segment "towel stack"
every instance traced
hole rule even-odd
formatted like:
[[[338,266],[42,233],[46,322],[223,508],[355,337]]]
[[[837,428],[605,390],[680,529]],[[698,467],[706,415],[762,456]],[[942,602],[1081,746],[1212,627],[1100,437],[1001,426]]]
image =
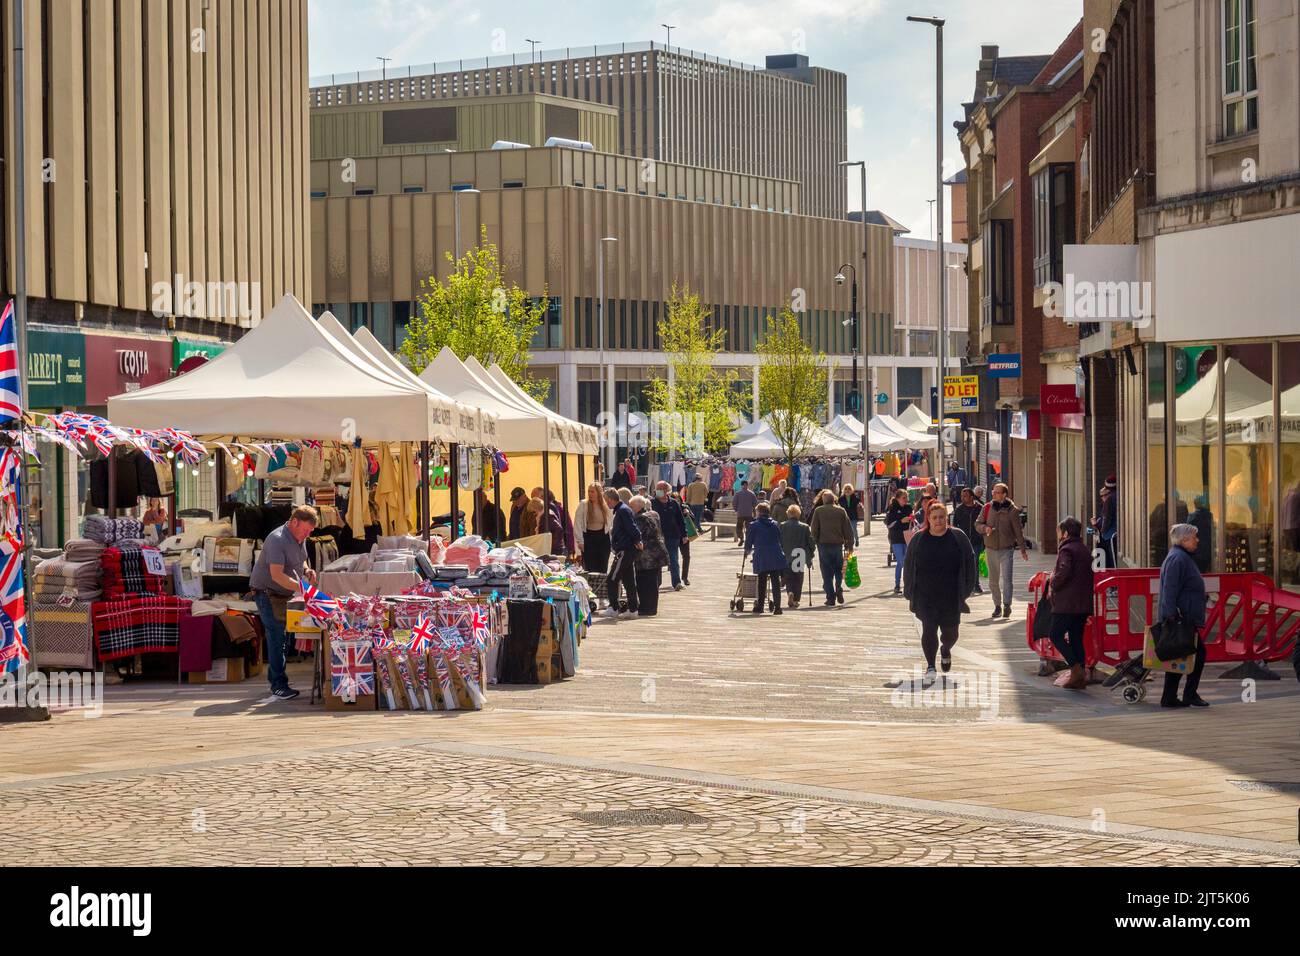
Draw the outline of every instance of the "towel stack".
[[[82,602],[97,602],[102,595],[101,577],[101,564],[98,557],[82,561],[74,561],[65,556],[44,561],[37,565],[34,572],[33,596],[37,603],[53,604],[64,597]]]

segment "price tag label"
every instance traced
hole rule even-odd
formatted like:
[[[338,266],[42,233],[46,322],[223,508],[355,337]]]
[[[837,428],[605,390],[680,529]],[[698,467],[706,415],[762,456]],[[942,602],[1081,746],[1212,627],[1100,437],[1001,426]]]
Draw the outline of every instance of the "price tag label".
[[[150,549],[146,548],[143,551],[145,566],[147,573],[156,576],[166,576],[166,566],[161,552],[155,549]]]

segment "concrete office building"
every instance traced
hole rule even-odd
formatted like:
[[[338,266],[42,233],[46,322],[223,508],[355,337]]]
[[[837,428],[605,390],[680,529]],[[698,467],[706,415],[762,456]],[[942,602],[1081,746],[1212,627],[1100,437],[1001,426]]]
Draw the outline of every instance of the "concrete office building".
[[[187,354],[216,351],[255,323],[287,292],[309,303],[306,0],[190,0],[162,3],[145,0],[28,0],[25,10],[26,165],[14,167],[12,0],[0,4],[4,97],[0,199],[5,224],[0,252],[0,298],[8,299],[15,287],[15,190],[25,189],[30,403],[35,410],[103,410],[107,396],[165,380]],[[57,544],[73,536],[86,489],[86,469],[61,450],[50,449],[41,470],[42,544]],[[198,491],[182,487],[181,508],[198,505]]]
[[[558,98],[582,113],[603,106],[616,111],[616,140],[589,139],[597,148],[624,155],[719,171],[799,182],[803,189],[805,215],[843,219],[847,211],[847,182],[837,163],[847,158],[847,76],[809,64],[808,57],[796,54],[769,56],[762,68],[657,43],[631,43],[494,57],[359,74],[313,77],[311,97],[315,128],[329,122],[322,118],[343,111],[489,98],[495,102],[524,95]],[[447,126],[439,139],[423,144],[430,153],[449,148],[485,148],[489,143],[458,147],[460,128]],[[520,138],[531,146],[541,146],[545,138]]]
[[[312,284],[317,312],[329,309],[355,326],[368,325],[387,343],[399,344],[424,278],[446,275],[458,203],[461,215],[461,252],[478,239],[480,226],[500,249],[507,277],[533,295],[551,297],[550,319],[534,344],[534,372],[552,380],[551,403],[558,411],[593,424],[601,406],[598,328],[595,324],[599,239],[612,235],[621,241],[606,247],[606,361],[614,367],[615,387],[604,405],[639,407],[648,381],[667,373],[655,332],[674,283],[698,293],[728,337],[721,363],[756,381],[754,349],[766,321],[796,296],[806,305],[801,318],[810,345],[826,352],[834,369],[827,411],[841,412],[851,385],[850,289],[833,283],[842,263],[861,264],[863,226],[844,217],[842,160],[847,132],[842,75],[800,65],[758,71],[646,45],[638,53],[622,46],[607,55],[499,64],[434,74],[359,78],[312,89]],[[882,382],[893,388],[892,357],[904,350],[894,329],[893,230],[870,224],[861,334]],[[543,146],[548,137],[576,133],[589,136],[593,150]],[[788,131],[815,120],[827,128],[807,141]],[[530,149],[489,149],[496,140],[514,141]],[[780,136],[763,124],[787,124]],[[730,139],[742,127],[753,139]]]

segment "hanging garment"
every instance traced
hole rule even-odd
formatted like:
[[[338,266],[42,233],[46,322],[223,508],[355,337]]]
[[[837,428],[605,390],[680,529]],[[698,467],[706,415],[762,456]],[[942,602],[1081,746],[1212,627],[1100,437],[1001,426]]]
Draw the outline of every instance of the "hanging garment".
[[[722,485],[724,477],[724,471],[723,467],[717,464],[713,464],[709,470],[708,483],[710,492],[716,493],[722,490]]]
[[[368,473],[367,459],[362,449],[354,448],[352,452],[352,476],[351,480],[352,490],[349,496],[348,517],[348,526],[355,539],[364,539],[366,535],[366,526],[369,520],[367,504],[366,477]]]

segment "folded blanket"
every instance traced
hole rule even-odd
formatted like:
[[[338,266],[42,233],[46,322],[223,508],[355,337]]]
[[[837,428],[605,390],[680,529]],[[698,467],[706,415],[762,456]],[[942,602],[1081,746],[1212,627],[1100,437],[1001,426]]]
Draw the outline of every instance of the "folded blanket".
[[[127,595],[140,594],[164,594],[164,577],[147,574],[145,566],[143,548],[132,544],[106,548],[102,558],[104,598],[108,601],[117,600]]]
[[[181,619],[189,612],[189,600],[165,596],[133,595],[117,601],[100,602],[93,606],[93,616],[95,639],[100,661],[107,662],[146,653],[179,653]]]
[[[40,667],[91,670],[95,666],[91,602],[80,602],[64,607],[37,599],[30,607],[31,619],[39,636],[35,651],[36,664]]]
[[[53,581],[62,581],[70,583],[88,583],[98,584],[102,575],[101,560],[79,562],[69,560],[63,557],[58,557],[40,562],[34,569],[34,575],[38,580],[43,578]]]
[[[90,561],[98,565],[105,545],[88,539],[73,539],[67,542],[63,550],[63,555],[66,560],[77,563]]]
[[[140,540],[144,538],[144,526],[138,519],[126,517],[113,519],[102,515],[94,515],[86,518],[84,532],[85,538],[93,542],[109,545],[125,540]]]

